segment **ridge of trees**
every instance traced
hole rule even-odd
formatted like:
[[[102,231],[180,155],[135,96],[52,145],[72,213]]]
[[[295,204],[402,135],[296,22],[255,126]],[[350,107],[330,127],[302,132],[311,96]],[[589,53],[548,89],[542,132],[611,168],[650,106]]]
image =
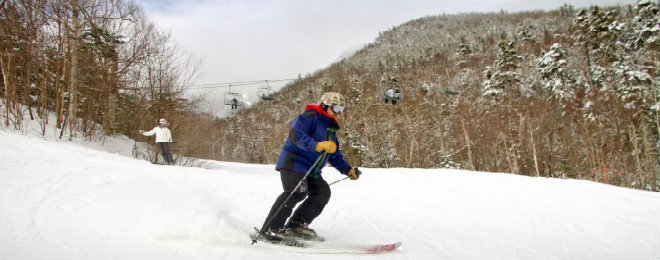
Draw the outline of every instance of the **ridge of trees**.
[[[552,11],[447,15],[429,16],[414,20],[381,33],[375,41],[354,55],[286,86],[269,102],[261,102],[238,112],[236,116],[219,121],[210,133],[210,159],[274,164],[288,129],[288,124],[306,104],[316,104],[322,92],[337,91],[348,97],[348,108],[340,120],[343,155],[354,165],[370,167],[411,167],[432,168],[443,167],[546,177],[584,179],[644,190],[660,191],[660,120],[658,108],[660,100],[660,34],[657,2],[642,0],[635,5],[608,7],[593,7],[577,10],[568,4]],[[382,95],[390,87],[402,89],[405,98],[395,106],[383,104]]]

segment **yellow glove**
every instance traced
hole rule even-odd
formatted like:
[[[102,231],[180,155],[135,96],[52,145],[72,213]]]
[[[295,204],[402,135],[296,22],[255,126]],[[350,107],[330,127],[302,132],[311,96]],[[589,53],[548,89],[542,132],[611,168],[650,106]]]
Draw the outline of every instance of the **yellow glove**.
[[[352,180],[357,180],[362,173],[357,167],[350,169],[347,175]]]
[[[331,154],[334,153],[337,149],[337,145],[332,141],[323,141],[317,143],[315,150],[318,152],[324,151]]]

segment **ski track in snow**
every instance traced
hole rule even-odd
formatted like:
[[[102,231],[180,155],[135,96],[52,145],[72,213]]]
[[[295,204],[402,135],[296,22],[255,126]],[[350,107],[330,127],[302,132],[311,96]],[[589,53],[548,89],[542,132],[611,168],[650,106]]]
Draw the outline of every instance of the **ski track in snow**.
[[[252,247],[248,236],[254,227],[261,225],[272,203],[281,191],[279,176],[272,165],[262,165],[207,161],[202,168],[156,165],[121,155],[102,151],[92,144],[45,140],[0,130],[0,226],[3,230],[0,240],[0,259],[94,259],[105,258],[132,259],[338,259],[467,259],[660,259],[660,194],[611,186],[586,181],[553,179],[442,169],[364,169],[360,180],[340,182],[332,186],[332,197],[322,215],[311,225],[328,240],[308,249],[285,248],[260,242]],[[400,241],[404,244],[396,251],[377,256],[350,253],[362,246]],[[119,154],[129,154],[134,142],[124,138],[105,140]],[[343,178],[334,169],[326,168],[323,175],[328,182]],[[130,150],[121,152],[120,146]]]

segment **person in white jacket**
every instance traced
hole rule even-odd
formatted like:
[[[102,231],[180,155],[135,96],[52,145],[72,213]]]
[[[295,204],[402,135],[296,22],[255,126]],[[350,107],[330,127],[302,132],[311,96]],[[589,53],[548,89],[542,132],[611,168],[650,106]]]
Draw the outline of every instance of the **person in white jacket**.
[[[395,104],[394,97],[395,94],[393,89],[391,88],[386,91],[385,100],[386,105],[388,102],[388,100],[392,100],[392,103]]]
[[[155,127],[151,130],[146,132],[142,130],[139,131],[142,135],[147,136],[153,136],[155,133],[156,137],[155,140],[159,148],[164,159],[168,165],[173,164],[174,162],[172,155],[170,151],[170,142],[172,142],[172,136],[170,131],[167,127],[168,123],[165,119],[161,118],[159,121],[159,125]]]

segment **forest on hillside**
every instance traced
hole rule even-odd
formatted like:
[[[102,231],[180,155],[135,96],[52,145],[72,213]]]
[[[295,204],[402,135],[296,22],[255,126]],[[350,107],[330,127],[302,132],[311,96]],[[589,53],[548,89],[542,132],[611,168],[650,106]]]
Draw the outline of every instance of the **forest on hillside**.
[[[381,33],[375,41],[351,57],[290,84],[277,94],[275,100],[259,103],[217,123],[213,139],[219,142],[212,148],[211,159],[274,164],[288,129],[288,123],[308,104],[316,104],[324,91],[342,92],[348,99],[348,109],[340,120],[341,151],[353,165],[369,167],[411,167],[430,168],[443,167],[548,177],[584,179],[647,190],[659,190],[660,160],[660,121],[658,108],[660,89],[660,17],[657,2],[640,1],[636,6],[594,7],[578,10],[568,5],[550,12],[482,13],[429,16],[414,20]],[[383,93],[390,88],[399,88],[405,96],[395,106],[383,103]]]
[[[0,0],[0,72],[2,76],[2,124],[19,129],[23,126],[26,120],[38,120],[42,126],[41,131],[45,133],[49,124],[56,126],[60,138],[69,140],[74,137],[101,138],[105,135],[122,134],[133,136],[136,130],[154,126],[159,118],[165,115],[184,115],[193,113],[194,103],[184,98],[185,85],[189,85],[196,74],[199,64],[176,45],[169,34],[159,31],[140,6],[129,0]],[[49,114],[55,115],[55,122],[49,122]]]
[[[288,124],[308,104],[317,104],[322,92],[335,91],[346,95],[348,108],[339,121],[342,128],[339,133],[342,153],[353,166],[379,167],[453,168],[547,177],[584,179],[644,190],[660,191],[660,20],[658,2],[643,0],[634,5],[577,9],[567,4],[552,11],[477,13],[451,15],[432,15],[414,20],[382,32],[375,41],[353,55],[312,74],[304,76],[282,88],[273,98],[239,110],[233,117],[222,119],[195,111],[195,101],[184,99],[182,93],[195,72],[195,64],[144,16],[139,6],[124,1],[50,0],[3,0],[0,12],[0,57],[2,72],[3,124],[20,128],[22,120],[47,120],[46,113],[55,113],[61,136],[78,134],[92,138],[95,126],[101,126],[106,134],[125,134],[142,141],[136,131],[151,126],[160,117],[168,117],[176,140],[174,151],[177,155],[218,160],[271,164],[275,162],[288,131]],[[390,88],[400,88],[404,97],[395,105],[383,103],[383,93]],[[22,118],[27,109],[31,118]]]

